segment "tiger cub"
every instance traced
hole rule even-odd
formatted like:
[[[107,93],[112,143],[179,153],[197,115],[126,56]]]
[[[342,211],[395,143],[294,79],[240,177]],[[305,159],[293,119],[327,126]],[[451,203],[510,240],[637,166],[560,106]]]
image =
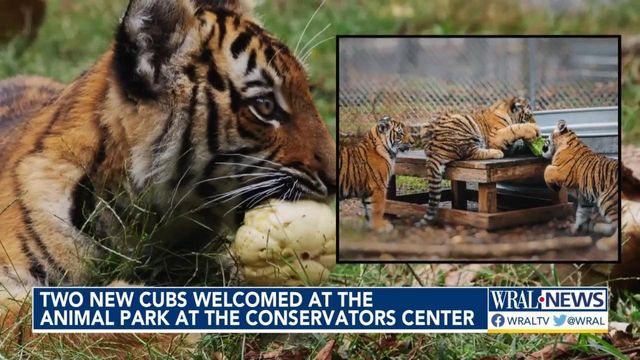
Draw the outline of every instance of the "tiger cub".
[[[515,142],[519,140],[532,141],[539,137],[539,129],[536,124],[530,104],[526,99],[519,97],[513,97],[507,99],[499,100],[489,107],[480,109],[467,114],[448,113],[432,120],[421,129],[420,138],[423,144],[426,157],[427,179],[429,186],[429,198],[427,211],[424,217],[417,225],[423,225],[435,222],[441,194],[441,184],[446,164],[459,160],[479,160],[504,158],[504,151],[509,151]]]
[[[339,158],[339,199],[358,197],[362,201],[365,212],[365,217],[370,227],[377,231],[389,231],[393,228],[392,224],[383,218],[389,180],[394,171],[396,157],[399,151],[406,151],[413,144],[414,140],[406,126],[400,122],[392,120],[388,117],[383,117],[368,133],[359,145],[352,147],[341,147]]]
[[[336,191],[336,144],[314,104],[304,66],[287,46],[256,23],[247,0],[131,0],[118,26],[112,46],[90,68],[62,90],[53,82],[43,87],[15,79],[0,84],[0,102],[14,108],[0,127],[0,201],[0,338],[11,321],[2,321],[6,310],[27,298],[33,286],[65,284],[83,286],[91,275],[86,264],[103,259],[110,249],[102,240],[117,238],[122,228],[109,211],[142,206],[152,220],[149,226],[162,221],[163,230],[154,233],[163,245],[190,242],[202,247],[249,209],[270,198],[290,200],[309,199],[327,202]],[[27,112],[18,108],[23,102],[2,99],[31,96],[26,88],[42,92]],[[85,231],[90,222],[106,234],[96,239]]]
[[[582,143],[575,133],[568,128],[564,120],[559,120],[555,128],[543,145],[543,157],[552,160],[551,165],[547,166],[544,173],[544,178],[549,188],[556,191],[563,187],[577,191],[578,199],[578,205],[575,224],[572,228],[572,232],[594,231],[606,235],[614,234],[618,226],[618,161],[593,152],[589,147]],[[608,224],[591,224],[591,217],[597,207],[598,212],[607,220]]]

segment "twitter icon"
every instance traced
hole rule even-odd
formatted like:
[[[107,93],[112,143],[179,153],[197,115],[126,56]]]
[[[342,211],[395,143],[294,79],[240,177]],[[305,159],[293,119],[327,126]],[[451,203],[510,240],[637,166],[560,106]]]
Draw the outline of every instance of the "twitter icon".
[[[563,325],[565,322],[567,316],[564,314],[563,314],[559,316],[553,316],[554,324],[554,326],[558,327]]]

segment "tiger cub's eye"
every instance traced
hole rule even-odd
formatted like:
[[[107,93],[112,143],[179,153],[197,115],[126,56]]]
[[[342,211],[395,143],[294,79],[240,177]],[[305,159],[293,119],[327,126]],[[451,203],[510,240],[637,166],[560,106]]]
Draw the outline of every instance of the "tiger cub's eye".
[[[258,113],[260,115],[264,117],[268,117],[272,115],[276,108],[274,100],[270,98],[266,97],[262,97],[255,99],[254,104],[253,103],[254,108]]]

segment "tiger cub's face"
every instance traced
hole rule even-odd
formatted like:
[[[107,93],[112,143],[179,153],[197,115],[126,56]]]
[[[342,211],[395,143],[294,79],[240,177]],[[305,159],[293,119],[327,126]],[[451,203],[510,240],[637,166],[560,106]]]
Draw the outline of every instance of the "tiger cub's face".
[[[324,199],[336,191],[336,145],[314,105],[305,69],[286,46],[258,25],[251,17],[246,0],[132,0],[120,26],[114,48],[114,67],[123,97],[139,108],[152,108],[164,115],[164,119],[143,130],[138,136],[151,139],[133,156],[132,173],[136,185],[155,184],[170,194],[177,190],[183,193],[195,194],[213,205],[232,199],[247,209],[271,197],[292,200],[303,198]]]
[[[569,130],[566,125],[566,120],[559,120],[554,130],[545,141],[542,148],[543,157],[547,159],[552,159],[556,152],[559,151],[566,146],[568,141],[574,135],[573,131]]]
[[[512,124],[536,123],[531,106],[528,100],[522,97],[513,97],[505,100],[498,108],[499,111],[506,111],[510,119]],[[506,150],[508,154],[519,153],[526,149],[525,142],[521,139],[519,139],[515,142],[508,145]]]
[[[408,151],[415,141],[406,125],[400,122],[392,120],[388,115],[379,120],[376,128],[378,132],[385,141],[385,145],[394,155],[400,152]]]
[[[530,104],[528,100],[522,97],[514,97],[509,100],[509,114],[514,123],[535,123],[532,109]]]

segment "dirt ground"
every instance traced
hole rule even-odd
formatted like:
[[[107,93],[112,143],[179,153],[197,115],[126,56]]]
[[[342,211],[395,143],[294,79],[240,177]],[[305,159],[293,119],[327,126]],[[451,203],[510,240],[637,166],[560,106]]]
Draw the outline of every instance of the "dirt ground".
[[[574,220],[573,216],[538,224],[490,232],[466,226],[438,225],[425,227],[417,227],[413,225],[423,215],[417,213],[415,217],[399,218],[388,218],[394,225],[393,232],[380,234],[364,228],[363,210],[359,200],[340,201],[339,261],[435,261],[458,260],[501,261],[571,261],[575,262],[594,261],[616,261],[618,257],[618,236],[608,237],[584,235],[572,235],[569,230]],[[448,206],[445,202],[440,206]]]

